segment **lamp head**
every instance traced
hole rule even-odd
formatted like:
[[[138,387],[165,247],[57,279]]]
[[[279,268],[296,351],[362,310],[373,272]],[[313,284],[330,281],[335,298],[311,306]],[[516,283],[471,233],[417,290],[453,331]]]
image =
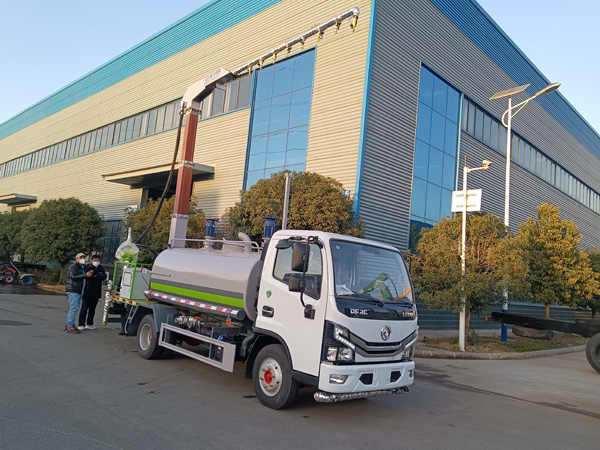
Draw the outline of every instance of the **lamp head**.
[[[536,98],[550,93],[555,91],[556,90],[560,87],[561,83],[553,83],[538,91],[534,96],[534,98]]]
[[[492,162],[488,160],[483,160],[482,163],[483,169],[486,170],[491,166]]]

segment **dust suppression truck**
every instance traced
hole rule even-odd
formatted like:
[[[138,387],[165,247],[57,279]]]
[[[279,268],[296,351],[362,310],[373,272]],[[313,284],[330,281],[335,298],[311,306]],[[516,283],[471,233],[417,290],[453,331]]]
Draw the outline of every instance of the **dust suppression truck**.
[[[245,364],[246,378],[252,378],[258,401],[275,410],[290,405],[302,386],[315,388],[314,398],[321,402],[333,402],[380,395],[405,393],[414,380],[413,351],[418,331],[415,297],[406,263],[397,248],[380,243],[352,237],[310,230],[281,230],[273,233],[274,221],[268,222],[263,243],[254,243],[241,232],[239,241],[214,240],[214,224],[208,222],[205,240],[195,240],[191,249],[186,234],[198,116],[202,102],[215,88],[263,61],[275,60],[274,55],[306,39],[348,19],[354,29],[360,11],[353,8],[285,43],[235,71],[220,69],[189,87],[182,99],[180,127],[185,115],[185,127],[168,248],[157,255],[151,268],[138,264],[132,254],[116,265],[114,280],[107,292],[105,312],[123,312],[125,334],[137,337],[139,356],[148,359],[165,358],[174,351],[232,373],[236,361]],[[128,305],[126,314],[122,305]]]
[[[205,241],[203,248],[170,248],[158,254],[151,271],[128,266],[123,269],[124,277],[145,287],[145,299],[122,297],[122,291],[112,293],[112,300],[132,304],[126,324],[126,335],[137,335],[139,355],[147,359],[163,358],[172,352],[180,353],[231,373],[237,361],[246,364],[246,377],[252,378],[258,399],[266,406],[277,409],[290,405],[302,385],[316,387],[314,398],[321,402],[332,402],[372,396],[407,392],[414,379],[413,349],[418,333],[416,307],[410,278],[403,256],[393,247],[362,239],[317,231],[278,230],[262,248],[250,241]],[[126,295],[137,290],[127,288]]]

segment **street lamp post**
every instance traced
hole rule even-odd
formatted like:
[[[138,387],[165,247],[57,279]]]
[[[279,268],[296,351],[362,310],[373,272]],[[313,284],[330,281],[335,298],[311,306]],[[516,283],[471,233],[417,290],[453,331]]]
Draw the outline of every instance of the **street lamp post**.
[[[463,173],[463,194],[462,229],[462,237],[461,260],[461,278],[464,280],[466,273],[466,223],[468,198],[467,181],[467,177],[468,173],[479,170],[487,170],[492,163],[485,159],[482,163],[482,167],[472,168],[468,168],[465,163]],[[466,296],[463,286],[462,301],[462,308],[459,317],[459,345],[460,351],[465,351],[465,340],[466,318]]]
[[[531,101],[537,98],[550,93],[556,90],[560,87],[560,83],[552,83],[542,89],[532,96],[513,106],[512,103],[512,96],[522,92],[530,86],[530,84],[519,86],[495,93],[490,99],[491,100],[508,97],[508,108],[502,116],[501,121],[507,130],[506,137],[506,165],[504,225],[509,229],[509,210],[510,188],[510,169],[512,149],[511,141],[511,134],[512,118],[526,106]],[[507,324],[502,323],[501,334],[501,342],[507,342]],[[506,288],[504,290],[504,302],[502,308],[502,312],[508,312],[508,292]]]

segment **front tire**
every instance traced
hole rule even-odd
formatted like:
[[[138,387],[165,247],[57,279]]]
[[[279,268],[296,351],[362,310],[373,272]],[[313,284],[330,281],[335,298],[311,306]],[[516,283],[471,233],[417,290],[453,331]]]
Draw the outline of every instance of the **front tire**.
[[[292,378],[291,364],[281,345],[268,345],[259,351],[253,366],[253,382],[256,394],[260,402],[264,405],[272,409],[282,409],[291,405],[297,397],[299,386],[298,382]]]
[[[589,363],[593,369],[600,373],[600,332],[591,338],[586,346],[586,356]]]
[[[141,357],[149,360],[163,358],[165,348],[158,345],[159,335],[157,332],[153,314],[148,314],[143,317],[139,325],[137,334],[138,352]]]

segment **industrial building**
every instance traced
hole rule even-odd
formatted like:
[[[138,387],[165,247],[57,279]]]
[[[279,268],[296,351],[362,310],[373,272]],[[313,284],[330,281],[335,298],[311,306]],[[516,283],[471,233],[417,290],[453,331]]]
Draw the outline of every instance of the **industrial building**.
[[[147,199],[159,197],[167,178],[175,142],[180,100],[188,87],[221,67],[238,75],[203,101],[197,132],[193,194],[207,216],[219,217],[240,198],[240,191],[272,173],[283,169],[318,172],[341,181],[366,226],[366,237],[407,249],[411,227],[431,226],[450,213],[451,192],[461,188],[462,166],[478,167],[484,159],[492,162],[490,169],[469,175],[469,189],[483,188],[482,209],[504,217],[506,128],[500,123],[508,98],[490,99],[494,93],[530,83],[525,91],[512,96],[516,104],[557,80],[548,80],[474,0],[214,0],[0,125],[0,212],[34,207],[46,199],[76,196],[95,207],[106,221],[105,253],[110,253],[126,208],[142,206]],[[544,200],[560,207],[562,217],[574,220],[583,236],[582,246],[600,245],[600,136],[558,91],[532,100],[512,122],[513,135],[511,176],[510,225],[514,231]],[[317,24],[335,23],[313,32]],[[259,58],[276,48],[274,56]],[[345,20],[334,20],[350,10]]]

